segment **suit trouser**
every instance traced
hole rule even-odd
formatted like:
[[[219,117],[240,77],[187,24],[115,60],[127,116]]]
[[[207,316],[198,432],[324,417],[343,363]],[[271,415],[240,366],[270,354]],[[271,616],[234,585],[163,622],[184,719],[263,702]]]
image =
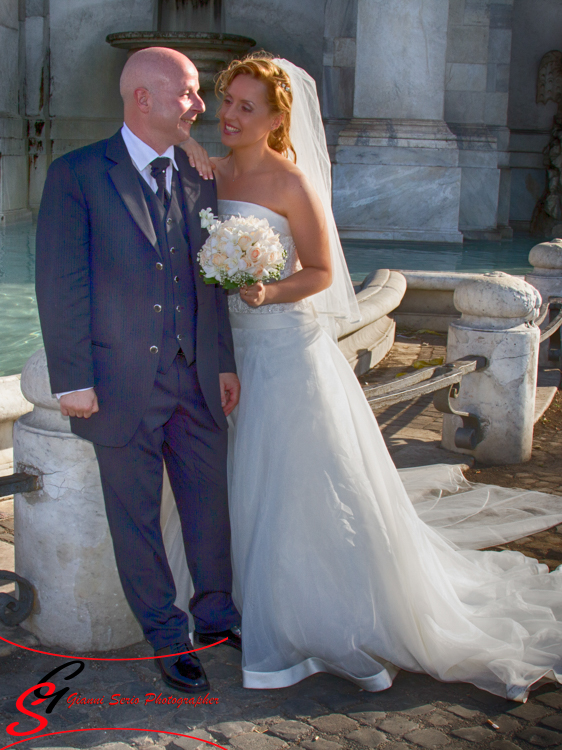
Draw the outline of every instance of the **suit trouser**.
[[[241,621],[231,597],[230,525],[228,512],[226,467],[227,433],[217,426],[208,409],[199,385],[195,364],[188,366],[183,355],[178,355],[167,373],[157,373],[148,407],[136,432],[124,447],[95,446],[107,512],[119,574],[127,600],[142,626],[145,636],[156,650],[170,644],[188,642],[188,616],[174,605],[176,590],[164,548],[160,524],[160,514],[164,459],[180,517],[188,567],[196,590],[189,606],[198,632],[213,632],[228,629]]]

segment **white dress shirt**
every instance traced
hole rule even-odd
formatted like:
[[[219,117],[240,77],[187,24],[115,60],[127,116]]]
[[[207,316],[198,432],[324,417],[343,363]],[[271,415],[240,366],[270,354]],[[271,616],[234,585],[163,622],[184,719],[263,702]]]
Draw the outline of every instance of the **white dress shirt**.
[[[150,164],[155,158],[162,157],[167,157],[171,159],[172,164],[166,168],[166,189],[171,195],[171,189],[173,169],[178,169],[174,153],[174,146],[170,146],[164,153],[159,154],[150,146],[143,141],[131,131],[129,127],[124,122],[121,132],[127,150],[135,167],[155,194],[158,190],[156,180],[152,177]],[[58,393],[55,395],[59,400],[61,396],[71,393],[89,390],[91,387],[68,392]]]
[[[151,175],[151,169],[150,164],[155,158],[162,157],[166,157],[170,158],[172,163],[166,170],[166,189],[171,195],[171,188],[173,168],[178,169],[175,159],[174,150],[174,146],[170,146],[164,153],[159,154],[150,146],[143,141],[130,130],[125,123],[120,131],[133,164],[153,191],[155,194],[157,191],[157,184],[155,179]]]

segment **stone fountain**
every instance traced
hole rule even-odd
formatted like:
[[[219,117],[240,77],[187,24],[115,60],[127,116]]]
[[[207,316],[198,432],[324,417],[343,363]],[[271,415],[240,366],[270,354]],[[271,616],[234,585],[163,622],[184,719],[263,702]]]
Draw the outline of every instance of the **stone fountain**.
[[[137,50],[153,46],[161,46],[177,49],[187,55],[196,65],[199,71],[201,86],[204,92],[212,91],[216,74],[234,59],[243,55],[255,44],[255,40],[243,36],[223,33],[222,0],[158,0],[158,31],[119,32],[107,35],[106,41],[113,47],[128,50],[130,54]]]
[[[202,96],[208,110],[195,126],[194,135],[207,149],[211,155],[219,155],[223,153],[214,118],[216,103],[214,96],[214,84],[217,74],[234,59],[242,57],[257,42],[249,37],[224,33],[223,0],[158,0],[156,31],[128,31],[109,34],[105,40],[113,47],[127,50],[130,55],[140,49],[157,46],[177,49],[191,59],[198,69]]]

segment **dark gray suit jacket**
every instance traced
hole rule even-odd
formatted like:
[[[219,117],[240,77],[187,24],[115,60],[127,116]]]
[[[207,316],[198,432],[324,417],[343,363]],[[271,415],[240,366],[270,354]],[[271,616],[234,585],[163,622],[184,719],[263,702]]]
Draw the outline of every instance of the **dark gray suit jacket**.
[[[164,275],[156,269],[161,253],[139,178],[119,131],[115,136],[70,153],[54,161],[49,170],[40,209],[37,230],[36,291],[53,394],[95,386],[101,411],[88,419],[70,419],[73,432],[100,445],[121,446],[127,443],[135,432],[148,403],[158,364],[158,356],[150,352],[151,347],[160,347],[163,334],[163,316],[154,312],[154,301],[162,299]],[[227,428],[220,401],[219,372],[236,372],[225,291],[219,287],[204,284],[198,273],[197,253],[208,235],[201,227],[198,212],[210,206],[216,214],[216,189],[214,181],[202,181],[181,148],[175,148],[175,156],[188,213],[187,222],[195,275],[197,305],[196,366],[205,401],[219,427]]]

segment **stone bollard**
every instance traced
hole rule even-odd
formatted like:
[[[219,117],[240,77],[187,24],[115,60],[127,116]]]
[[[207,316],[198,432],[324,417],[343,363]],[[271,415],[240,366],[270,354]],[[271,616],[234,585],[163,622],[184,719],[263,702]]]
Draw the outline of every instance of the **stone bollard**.
[[[529,253],[529,262],[534,268],[533,272],[526,275],[525,280],[539,291],[544,303],[554,296],[562,297],[562,239],[555,239],[534,246]],[[549,339],[540,345],[539,360],[539,366],[554,367],[554,363],[550,362],[548,357],[550,345]],[[551,316],[547,316],[543,325],[547,325]]]
[[[117,649],[143,640],[141,628],[126,602],[117,572],[112,543],[106,516],[97,462],[92,444],[71,433],[68,419],[60,414],[57,401],[50,391],[45,352],[41,349],[29,359],[24,368],[21,381],[22,392],[35,406],[33,411],[20,417],[14,426],[14,465],[16,469],[42,475],[42,490],[16,495],[14,504],[16,572],[28,580],[35,588],[36,598],[32,615],[23,623],[23,627],[35,634],[42,644],[77,652]]]
[[[455,409],[473,413],[480,417],[483,428],[483,439],[474,450],[460,449],[455,446],[454,438],[457,428],[462,426],[461,418],[450,415],[444,415],[442,446],[448,450],[472,455],[483,463],[499,465],[521,463],[531,458],[540,330],[531,323],[539,314],[541,299],[538,291],[521,279],[499,272],[483,275],[479,280],[468,280],[461,283],[454,292],[454,305],[462,313],[460,320],[449,325],[447,352],[448,362],[470,355],[485,356],[489,363],[485,369],[465,376],[461,382],[459,396],[454,401]]]

